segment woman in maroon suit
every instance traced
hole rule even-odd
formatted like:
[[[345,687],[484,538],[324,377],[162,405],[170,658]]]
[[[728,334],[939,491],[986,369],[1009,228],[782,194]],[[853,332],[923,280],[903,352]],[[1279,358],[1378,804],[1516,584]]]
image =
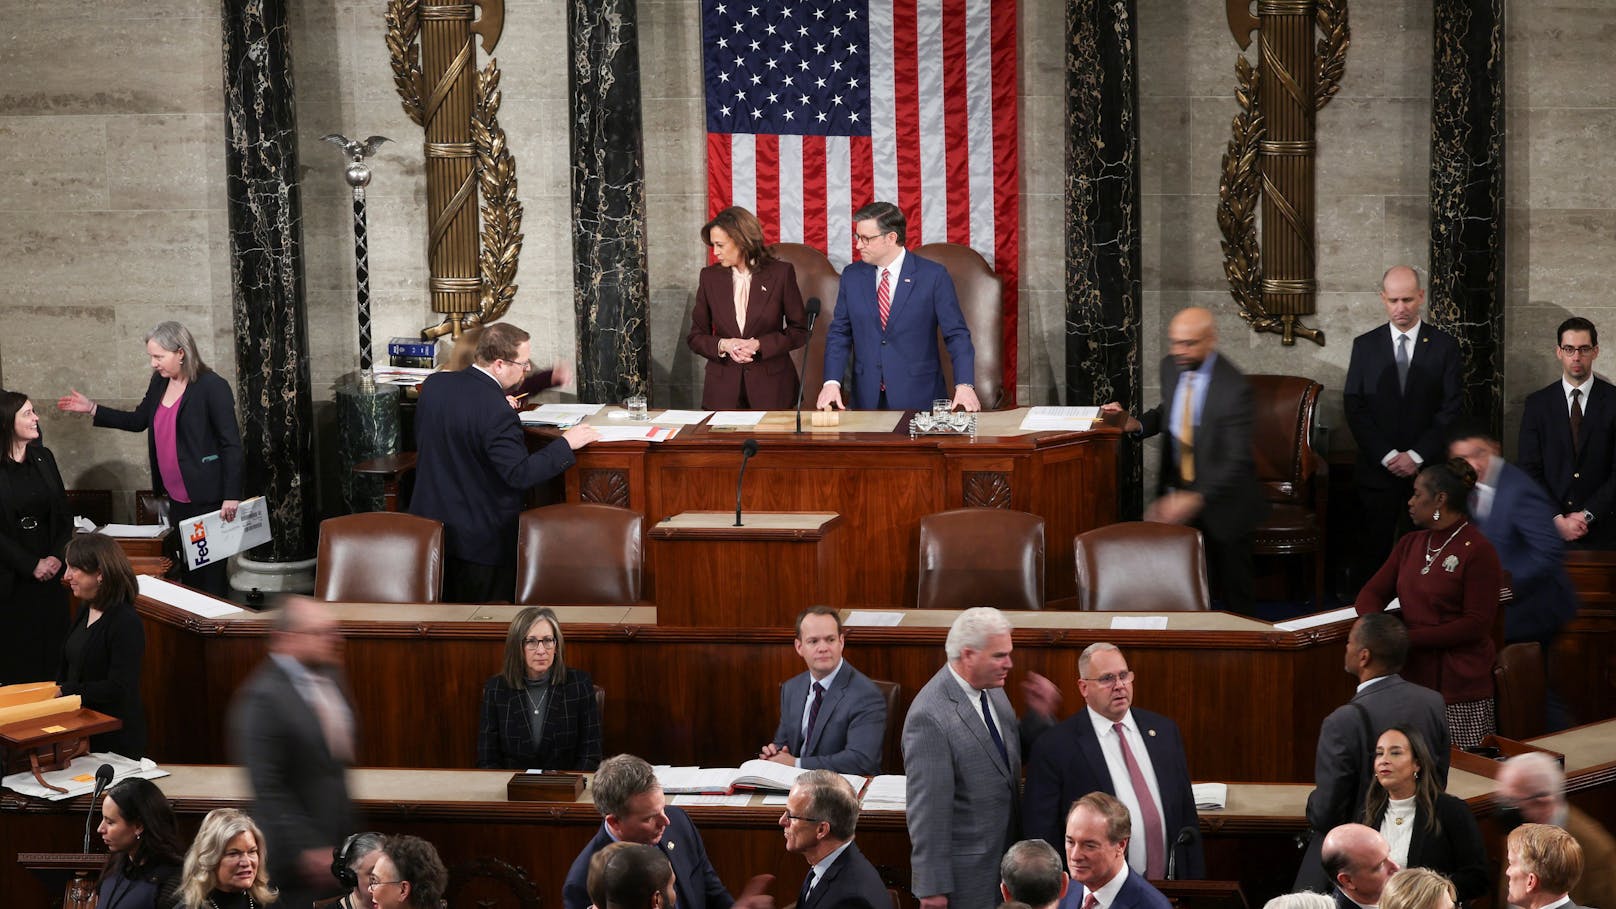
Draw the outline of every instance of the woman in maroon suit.
[[[687,343],[694,352],[708,359],[701,407],[713,410],[783,410],[795,407],[798,374],[788,353],[807,344],[806,314],[792,265],[774,258],[765,250],[761,225],[749,210],[730,206],[701,228],[702,239],[713,251],[718,263],[702,269]]]

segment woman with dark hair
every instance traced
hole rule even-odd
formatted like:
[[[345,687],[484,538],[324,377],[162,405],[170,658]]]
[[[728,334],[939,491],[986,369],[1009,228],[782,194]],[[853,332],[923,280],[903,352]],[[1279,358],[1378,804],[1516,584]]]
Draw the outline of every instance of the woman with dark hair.
[[[93,751],[109,751],[137,759],[145,756],[146,730],[140,687],[144,640],[143,625],[133,604],[139,592],[131,562],[114,539],[98,533],[75,536],[66,546],[66,582],[82,606],[67,635],[56,679],[63,695],[80,695],[84,706],[124,721],[120,730],[91,737]]]
[[[0,392],[0,521],[0,616],[4,617],[4,643],[0,643],[0,684],[50,681],[66,634],[69,617],[67,595],[60,583],[63,550],[73,531],[64,485],[52,453],[40,443],[39,418],[28,396],[15,391]]]
[[[517,614],[508,628],[502,674],[489,678],[483,691],[477,748],[477,767],[484,768],[570,770],[595,770],[602,758],[600,720],[592,679],[587,672],[564,665],[564,635],[553,610],[543,607],[526,607]]]
[[[388,836],[382,847],[382,853],[366,881],[375,909],[439,909],[448,884],[448,873],[435,847],[428,841],[409,835]]]
[[[243,455],[232,393],[227,382],[203,362],[192,334],[178,322],[164,321],[147,334],[146,347],[153,375],[143,400],[133,412],[99,405],[75,389],[57,401],[61,411],[92,414],[93,424],[135,432],[149,431],[148,449],[153,489],[170,499],[169,522],[175,529],[183,519],[219,510],[226,521],[233,520],[242,495]],[[188,585],[222,598],[230,596],[225,559],[186,573]],[[178,546],[177,532],[172,545]]]
[[[1393,599],[1400,601],[1400,615],[1409,631],[1410,650],[1401,676],[1443,694],[1452,743],[1463,748],[1474,747],[1495,730],[1493,667],[1495,652],[1493,636],[1503,572],[1496,551],[1469,518],[1469,496],[1476,483],[1476,472],[1461,458],[1427,464],[1418,475],[1407,507],[1417,530],[1402,537],[1383,566],[1362,588],[1354,605],[1359,615],[1383,611]]]
[[[128,778],[113,786],[106,792],[102,805],[102,819],[98,832],[109,851],[98,886],[98,909],[167,909],[172,903],[179,887],[184,851],[171,805],[160,789],[147,779]]]
[[[1396,725],[1383,732],[1376,744],[1373,760],[1375,783],[1367,793],[1362,823],[1379,830],[1390,848],[1390,857],[1400,868],[1421,867],[1441,872],[1454,882],[1460,903],[1486,896],[1490,889],[1485,851],[1478,824],[1465,802],[1442,791],[1434,774],[1425,770],[1436,766],[1424,737],[1412,726]]]
[[[687,343],[694,352],[707,359],[701,407],[713,410],[782,410],[794,407],[798,388],[797,371],[789,354],[808,343],[807,318],[792,264],[774,258],[765,247],[762,228],[756,217],[745,208],[729,207],[701,228],[702,241],[710,247],[717,262],[701,270]]]

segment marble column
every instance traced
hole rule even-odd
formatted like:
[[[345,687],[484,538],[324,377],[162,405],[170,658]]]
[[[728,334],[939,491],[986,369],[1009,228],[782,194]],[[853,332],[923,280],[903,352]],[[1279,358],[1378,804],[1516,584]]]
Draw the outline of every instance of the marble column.
[[[1069,0],[1066,6],[1067,49],[1065,66],[1067,98],[1065,210],[1066,272],[1066,403],[1078,406],[1116,401],[1137,412],[1146,403],[1141,400],[1141,249],[1136,18],[1134,0]],[[1142,463],[1139,445],[1124,441],[1120,466],[1120,512],[1124,519],[1138,516],[1142,507]]]
[[[574,289],[578,344],[577,390],[582,401],[615,403],[632,393],[650,394],[650,360],[641,96],[636,0],[569,0],[568,21],[570,47],[571,137]]]
[[[1458,339],[1463,357],[1466,413],[1490,421],[1495,432],[1501,428],[1503,402],[1504,262],[1504,0],[1435,0],[1430,193],[1430,317]]]
[[[314,459],[311,444],[312,406],[304,296],[300,198],[291,57],[285,0],[226,0],[222,3],[228,216],[230,233],[238,400],[245,457],[245,494],[263,494],[269,503],[273,541],[250,552],[252,561],[284,563],[311,559],[315,549]]]

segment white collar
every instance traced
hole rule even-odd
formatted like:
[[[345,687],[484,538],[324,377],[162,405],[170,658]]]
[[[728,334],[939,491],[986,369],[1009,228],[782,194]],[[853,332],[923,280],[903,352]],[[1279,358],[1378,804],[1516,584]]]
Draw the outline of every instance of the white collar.
[[[1415,324],[1405,332],[1399,329],[1393,324],[1388,321],[1388,325],[1390,330],[1394,346],[1396,345],[1398,336],[1406,334],[1409,338],[1411,347],[1419,341],[1419,334],[1423,324],[1423,320],[1417,320]]]
[[[1087,712],[1097,736],[1114,733],[1113,722],[1090,707],[1086,707]],[[1137,734],[1137,727],[1132,716],[1131,709],[1118,721],[1127,729],[1133,731]]]
[[[1085,894],[1092,892],[1096,899],[1099,906],[1103,909],[1112,905],[1131,871],[1125,859],[1118,872],[1112,879],[1095,891],[1090,891],[1085,885],[1084,890]]]

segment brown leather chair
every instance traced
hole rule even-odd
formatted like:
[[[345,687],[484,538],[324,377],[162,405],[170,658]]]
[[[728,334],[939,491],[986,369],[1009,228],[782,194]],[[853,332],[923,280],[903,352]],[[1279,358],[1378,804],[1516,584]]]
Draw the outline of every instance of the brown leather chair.
[[[153,490],[146,489],[135,492],[135,523],[139,525],[150,525],[157,524],[166,526],[170,524],[169,515],[172,503],[171,499],[165,494],[158,494]]]
[[[1312,449],[1311,438],[1317,401],[1323,386],[1305,377],[1274,375],[1253,375],[1249,377],[1254,398],[1253,450],[1256,475],[1271,506],[1268,516],[1253,532],[1253,554],[1260,556],[1312,556],[1313,594],[1316,608],[1322,608],[1325,578],[1325,534],[1328,480],[1326,461]]]
[[[1535,737],[1544,733],[1547,699],[1544,662],[1540,644],[1536,642],[1522,642],[1509,645],[1498,651],[1493,671],[1496,694],[1496,726],[1499,735],[1519,741]]]
[[[1045,534],[1043,517],[1023,512],[991,508],[963,508],[927,515],[921,519],[919,531],[919,573],[917,607],[923,609],[962,609],[984,604],[1006,609],[1038,610],[1044,607]]]
[[[1078,534],[1074,541],[1077,603],[1080,610],[1110,612],[1163,612],[1208,611],[1210,607],[1205,551],[1200,531],[1193,528],[1153,522],[1122,522]]]
[[[814,298],[820,299],[822,307],[807,347],[792,352],[793,363],[799,371],[803,369],[802,357],[807,356],[806,372],[803,384],[803,399],[805,408],[812,409],[824,381],[823,370],[826,332],[833,318],[839,286],[839,275],[824,253],[812,247],[798,243],[778,243],[769,248],[776,258],[791,264],[795,270],[797,283],[804,302]]]
[[[108,489],[67,489],[66,496],[70,515],[85,517],[98,525],[104,525],[112,522],[112,492]]]
[[[901,694],[901,686],[898,682],[871,678],[871,682],[882,694],[886,711],[886,725],[884,730],[880,766],[882,774],[902,775],[902,755],[901,738],[903,722],[897,713]]]
[[[444,571],[444,538],[442,522],[405,513],[369,512],[326,519],[320,525],[315,584],[315,597],[326,602],[441,603]]]
[[[639,513],[615,506],[587,503],[567,503],[528,510],[521,514],[515,602],[521,605],[556,604],[630,604],[641,600],[643,565],[643,518]]]
[[[1003,285],[1001,280],[979,253],[967,246],[951,243],[929,243],[914,249],[914,253],[943,265],[952,278],[966,322],[970,330],[974,351],[975,389],[984,410],[998,409],[1005,399],[1002,383],[1003,369]],[[953,388],[952,365],[939,332],[939,352],[944,371],[946,388]]]

